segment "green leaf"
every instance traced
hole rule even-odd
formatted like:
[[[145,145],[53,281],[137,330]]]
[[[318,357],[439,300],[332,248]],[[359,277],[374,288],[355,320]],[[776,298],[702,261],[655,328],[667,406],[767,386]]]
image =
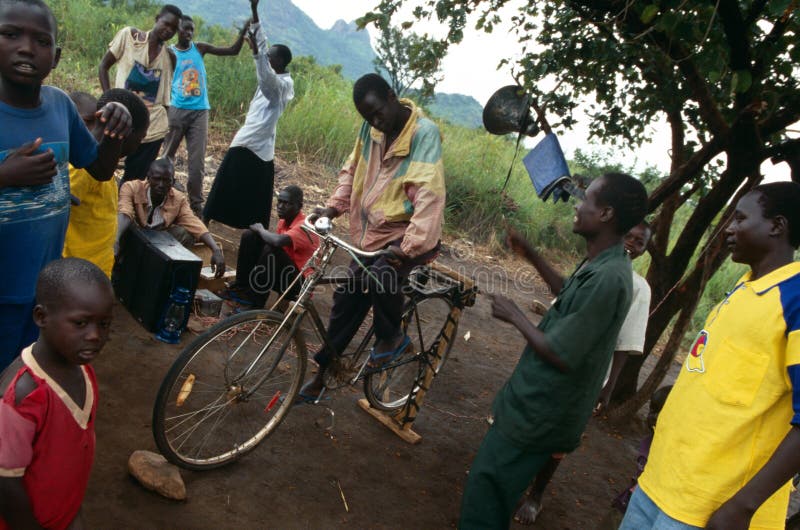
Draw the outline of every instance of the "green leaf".
[[[657,29],[667,32],[671,32],[679,22],[679,17],[676,13],[672,12],[665,12],[659,19],[656,23]]]
[[[708,80],[710,83],[714,83],[718,82],[721,76],[721,72],[715,70],[708,73]]]
[[[650,24],[657,15],[659,10],[659,6],[655,4],[651,4],[646,6],[642,12],[640,19],[643,24]]]
[[[777,17],[782,15],[789,6],[792,0],[770,0],[767,4],[767,9],[770,15]]]
[[[732,80],[732,88],[734,92],[739,93],[744,93],[751,87],[752,83],[752,78],[751,73],[747,70],[738,70],[733,73]]]

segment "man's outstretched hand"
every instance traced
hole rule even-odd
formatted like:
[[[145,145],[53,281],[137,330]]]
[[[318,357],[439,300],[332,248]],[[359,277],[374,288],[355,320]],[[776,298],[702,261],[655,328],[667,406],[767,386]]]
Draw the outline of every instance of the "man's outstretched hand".
[[[129,112],[125,106],[117,102],[109,102],[96,112],[96,116],[104,126],[104,134],[110,138],[123,139],[129,135],[132,127],[132,118]]]
[[[522,257],[527,257],[532,252],[532,248],[527,240],[523,235],[509,226],[506,237],[506,243],[511,250],[516,254]]]
[[[492,316],[500,320],[509,323],[514,324],[516,320],[522,313],[519,307],[511,299],[501,295],[495,294],[489,295],[492,302]]]
[[[330,219],[334,219],[340,215],[338,209],[331,207],[316,207],[308,217],[308,221],[312,224],[320,217],[326,217]]]
[[[221,278],[224,274],[226,270],[226,266],[223,253],[219,249],[212,252],[211,260],[210,261],[211,267],[215,274],[215,278]]]

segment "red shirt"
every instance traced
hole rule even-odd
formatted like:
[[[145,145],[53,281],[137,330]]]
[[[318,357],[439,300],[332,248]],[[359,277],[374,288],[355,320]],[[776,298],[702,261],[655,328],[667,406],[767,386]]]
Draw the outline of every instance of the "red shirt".
[[[81,506],[88,482],[95,450],[95,434],[94,425],[97,402],[97,385],[93,369],[87,365],[82,367],[86,386],[85,401],[82,408],[37,364],[30,346],[21,353],[24,363],[6,390],[0,402],[0,477],[22,477],[24,487],[30,499],[34,515],[39,524],[47,528],[64,529],[73,521]],[[18,380],[26,371],[36,383],[36,388],[17,405],[15,397],[15,388]],[[0,519],[0,530],[8,528],[4,520]]]
[[[298,270],[301,270],[313,253],[319,246],[318,236],[301,229],[306,216],[300,211],[288,227],[283,219],[279,219],[276,228],[277,235],[287,235],[292,240],[292,244],[283,247],[286,252],[294,263]],[[303,275],[307,276],[314,271],[308,268]]]

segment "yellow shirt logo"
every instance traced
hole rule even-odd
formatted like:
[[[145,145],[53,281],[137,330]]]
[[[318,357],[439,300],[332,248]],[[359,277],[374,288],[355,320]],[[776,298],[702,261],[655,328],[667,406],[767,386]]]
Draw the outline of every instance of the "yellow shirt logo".
[[[688,372],[705,373],[705,368],[703,355],[708,339],[708,334],[706,330],[701,330],[698,334],[688,355],[686,361],[686,368]]]

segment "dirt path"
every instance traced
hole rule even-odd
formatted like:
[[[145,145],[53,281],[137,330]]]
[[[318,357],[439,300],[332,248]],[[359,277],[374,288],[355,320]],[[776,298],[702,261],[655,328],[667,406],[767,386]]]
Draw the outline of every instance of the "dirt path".
[[[97,428],[97,457],[84,507],[89,528],[146,528],[448,528],[456,525],[466,471],[487,428],[485,418],[495,394],[514,368],[524,343],[512,328],[493,319],[487,297],[479,296],[476,305],[464,312],[450,360],[432,388],[414,427],[424,440],[417,447],[406,444],[358,408],[355,401],[363,395],[359,386],[336,391],[328,404],[335,413],[335,425],[329,433],[330,412],[322,406],[298,405],[274,435],[236,464],[211,472],[182,472],[190,498],[184,503],[171,502],[141,488],[126,474],[127,457],[136,449],[156,450],[150,430],[152,406],[159,383],[181,347],[159,343],[118,305],[115,310],[112,340],[95,364],[101,389]],[[641,431],[617,433],[595,419],[590,424],[581,447],[564,461],[545,497],[545,508],[535,528],[593,528],[635,469],[636,448]],[[484,256],[466,256],[457,249],[440,259],[477,276],[481,290],[495,289],[506,270]],[[522,306],[528,308],[534,298],[545,298],[542,286],[526,273],[520,281],[525,293],[511,288],[507,291]],[[317,298],[322,315],[327,315],[330,296]],[[307,189],[327,189],[331,183],[306,181]],[[283,172],[276,185],[296,179],[292,172]],[[531,272],[515,262],[508,270]],[[185,333],[181,345],[187,344],[192,334]],[[347,502],[348,512],[340,495],[339,484]],[[232,260],[232,248],[226,248],[226,256]]]

